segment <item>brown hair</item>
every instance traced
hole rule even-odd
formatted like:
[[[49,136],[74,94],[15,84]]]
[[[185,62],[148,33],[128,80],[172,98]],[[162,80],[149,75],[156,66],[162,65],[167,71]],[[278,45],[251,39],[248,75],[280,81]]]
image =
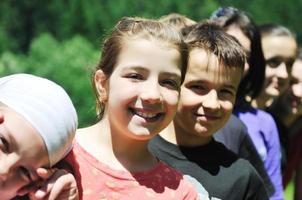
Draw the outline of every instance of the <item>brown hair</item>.
[[[207,19],[206,21],[199,23],[192,27],[191,32],[185,37],[185,42],[188,46],[188,50],[190,51],[195,48],[200,48],[205,50],[206,52],[215,54],[217,56],[219,63],[226,67],[237,67],[243,70],[246,59],[245,53],[243,48],[237,40],[237,39],[230,35],[224,32],[222,28],[214,22]]]
[[[99,119],[103,118],[105,103],[99,100],[99,96],[97,91],[95,87],[94,78],[95,72],[100,69],[102,70],[108,79],[111,75],[118,60],[119,55],[126,39],[135,39],[140,38],[149,40],[154,41],[159,41],[163,44],[169,45],[179,51],[181,55],[181,81],[183,82],[187,67],[187,52],[185,43],[184,43],[180,34],[170,26],[155,20],[139,18],[124,17],[117,23],[108,36],[104,41],[100,60],[94,71],[92,78],[94,92],[97,98],[96,101],[97,110]]]
[[[182,29],[186,27],[188,27],[197,23],[193,20],[183,15],[181,15],[177,13],[170,13],[172,14],[165,15],[159,18],[159,21],[166,24],[170,25],[176,29],[177,31],[181,32]]]
[[[261,35],[262,37],[271,36],[286,36],[291,37],[295,39],[295,35],[287,28],[281,25],[270,23],[266,24],[263,24],[259,26]]]

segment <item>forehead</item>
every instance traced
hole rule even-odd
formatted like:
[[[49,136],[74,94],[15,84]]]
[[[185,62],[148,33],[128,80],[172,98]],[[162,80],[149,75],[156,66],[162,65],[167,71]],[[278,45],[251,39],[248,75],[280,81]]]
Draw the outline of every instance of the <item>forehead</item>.
[[[0,124],[0,133],[2,134],[9,140],[10,150],[19,156],[21,162],[27,163],[31,165],[40,167],[49,164],[47,150],[42,138],[37,130],[24,118],[19,114],[11,109],[7,107],[1,107],[0,110],[4,116],[4,123]]]
[[[163,71],[172,72],[180,74],[180,70],[181,64],[180,66],[181,57],[180,53],[176,46],[170,45],[166,43],[161,43],[160,41],[143,39],[130,39],[123,41],[122,48],[118,57],[117,64],[115,70],[121,70],[128,67],[140,67],[147,68],[154,71]]]
[[[233,25],[229,27],[226,32],[231,35],[235,37],[244,48],[246,51],[250,51],[251,47],[251,42],[250,40],[243,32],[238,26],[234,25]]]
[[[294,38],[287,36],[266,36],[262,38],[262,45],[265,58],[265,59],[269,59],[273,57],[292,58],[294,58],[296,54],[297,46],[297,44]]]
[[[199,80],[212,81],[221,83],[226,84],[233,84],[237,85],[240,82],[242,74],[242,70],[241,68],[231,67],[226,67],[222,65],[224,64],[219,63],[218,59],[216,55],[212,53],[208,53],[204,50],[200,48],[196,48],[189,52],[189,60],[188,69],[185,80]]]
[[[302,82],[302,60],[296,60],[293,65],[292,68],[291,74],[293,78],[294,77],[298,79]]]

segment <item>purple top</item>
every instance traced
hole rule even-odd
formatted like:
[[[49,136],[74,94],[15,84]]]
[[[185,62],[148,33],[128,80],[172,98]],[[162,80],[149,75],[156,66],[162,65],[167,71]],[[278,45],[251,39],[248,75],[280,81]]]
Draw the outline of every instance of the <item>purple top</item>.
[[[275,121],[271,115],[265,111],[248,106],[244,106],[244,108],[236,108],[233,113],[242,120],[246,126],[249,134],[260,156],[263,161],[268,174],[275,188],[275,192],[270,198],[270,200],[284,200],[283,191],[281,169],[281,152],[280,145],[279,136]]]

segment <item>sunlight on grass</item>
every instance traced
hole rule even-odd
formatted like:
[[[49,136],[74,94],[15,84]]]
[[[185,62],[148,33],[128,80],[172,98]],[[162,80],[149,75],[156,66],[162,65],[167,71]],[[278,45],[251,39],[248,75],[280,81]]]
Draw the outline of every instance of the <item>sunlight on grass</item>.
[[[293,200],[293,196],[294,190],[293,182],[289,182],[291,183],[286,187],[285,192],[285,199],[288,200]]]

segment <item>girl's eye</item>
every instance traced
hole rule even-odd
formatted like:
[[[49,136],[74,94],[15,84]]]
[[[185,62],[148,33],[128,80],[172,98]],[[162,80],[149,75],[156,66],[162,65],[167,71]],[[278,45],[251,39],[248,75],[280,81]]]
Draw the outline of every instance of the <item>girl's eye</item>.
[[[0,148],[5,152],[9,152],[9,144],[5,138],[4,137],[0,135]]]
[[[20,168],[19,166],[19,171],[22,177],[24,177],[26,180],[31,181],[32,181],[29,170],[26,168],[22,166]]]
[[[136,73],[133,73],[126,75],[127,78],[135,80],[142,80],[145,78],[140,74]]]
[[[177,81],[170,79],[166,79],[168,80],[163,80],[162,83],[162,85],[167,86],[169,88],[177,90],[180,88],[179,83],[178,85]]]
[[[281,63],[281,62],[275,59],[269,59],[268,61],[267,59],[267,63],[270,67],[274,68],[278,67]]]

